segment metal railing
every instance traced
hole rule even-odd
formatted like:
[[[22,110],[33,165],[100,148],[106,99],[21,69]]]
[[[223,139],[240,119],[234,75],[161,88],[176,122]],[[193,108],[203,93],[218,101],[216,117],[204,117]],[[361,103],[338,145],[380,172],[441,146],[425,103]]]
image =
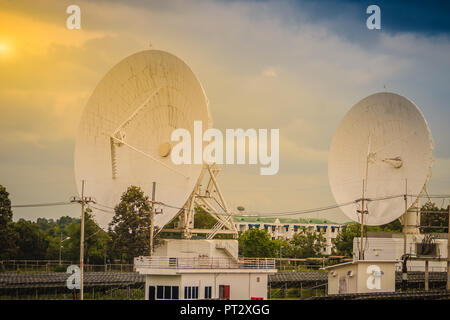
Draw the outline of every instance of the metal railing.
[[[148,268],[153,269],[275,269],[275,260],[272,258],[241,258],[237,261],[230,258],[206,257],[163,257],[159,256],[149,257],[141,257],[143,256],[135,258],[134,263],[135,269],[144,269]]]

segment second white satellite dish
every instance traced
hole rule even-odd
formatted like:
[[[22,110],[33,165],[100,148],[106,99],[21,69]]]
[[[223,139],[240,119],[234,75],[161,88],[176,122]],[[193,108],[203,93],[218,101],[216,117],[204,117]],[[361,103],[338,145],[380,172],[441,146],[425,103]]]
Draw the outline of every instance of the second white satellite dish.
[[[364,225],[381,225],[386,224],[398,218],[405,213],[405,200],[400,196],[405,194],[407,184],[407,194],[416,196],[408,198],[409,206],[412,205],[422,191],[431,174],[433,142],[430,130],[423,115],[416,105],[406,98],[394,93],[381,92],[371,95],[358,102],[346,115],[340,124],[332,140],[330,150],[328,168],[330,187],[337,203],[346,203],[362,198],[364,181],[364,199],[379,199],[375,201],[367,201],[365,208],[368,212],[364,217]],[[353,205],[340,207],[345,214],[354,221],[360,222],[361,216]]]
[[[81,119],[75,147],[75,174],[78,190],[81,190],[81,181],[85,180],[85,195],[93,197],[98,204],[112,208],[120,202],[120,197],[130,185],[140,186],[148,197],[152,195],[152,182],[157,182],[156,200],[173,207],[163,207],[163,213],[155,216],[155,226],[161,228],[171,220],[183,206],[195,187],[203,165],[174,165],[169,156],[172,148],[171,133],[178,128],[186,128],[193,135],[193,125],[195,120],[202,120],[204,131],[212,125],[206,96],[201,85],[187,64],[173,55],[166,52],[155,50],[149,50],[134,54],[126,58],[113,67],[98,84],[88,102]],[[101,228],[106,228],[113,215],[104,211],[94,210],[95,217]]]

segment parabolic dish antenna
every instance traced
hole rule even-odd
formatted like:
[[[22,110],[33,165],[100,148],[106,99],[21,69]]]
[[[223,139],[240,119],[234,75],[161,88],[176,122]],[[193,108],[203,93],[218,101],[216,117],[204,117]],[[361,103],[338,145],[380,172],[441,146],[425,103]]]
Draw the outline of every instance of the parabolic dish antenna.
[[[431,174],[433,142],[430,130],[423,115],[414,103],[404,97],[393,93],[383,92],[368,96],[354,105],[341,122],[332,140],[330,150],[328,168],[330,187],[337,203],[345,203],[362,199],[364,182],[364,198],[368,199],[366,208],[367,212],[364,216],[364,224],[373,226],[386,224],[398,218],[405,213],[405,202],[403,196],[407,190],[408,198],[409,206],[413,204],[423,189]],[[353,221],[360,222],[361,218],[354,205],[341,206],[342,211]]]
[[[78,191],[81,192],[81,181],[85,180],[85,196],[93,197],[100,208],[113,208],[120,202],[120,198],[130,185],[138,186],[151,198],[153,181],[157,183],[156,200],[174,207],[163,207],[163,213],[155,216],[155,226],[161,228],[171,220],[183,206],[194,189],[203,165],[176,165],[171,161],[170,152],[173,146],[170,139],[172,131],[180,127],[189,130],[193,138],[193,125],[195,120],[202,121],[204,130],[210,128],[212,124],[206,95],[199,81],[186,63],[169,53],[156,50],[149,50],[136,53],[126,58],[113,67],[98,84],[89,100],[82,116],[77,136],[75,150],[75,175]],[[112,218],[113,213],[93,209],[98,224],[105,229]]]

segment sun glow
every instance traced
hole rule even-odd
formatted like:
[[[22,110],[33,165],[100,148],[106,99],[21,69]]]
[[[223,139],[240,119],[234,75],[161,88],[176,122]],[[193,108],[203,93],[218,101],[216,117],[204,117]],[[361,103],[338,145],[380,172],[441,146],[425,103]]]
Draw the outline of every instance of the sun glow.
[[[4,42],[0,42],[0,57],[4,57],[10,55],[12,51],[12,50],[11,46],[8,43]]]

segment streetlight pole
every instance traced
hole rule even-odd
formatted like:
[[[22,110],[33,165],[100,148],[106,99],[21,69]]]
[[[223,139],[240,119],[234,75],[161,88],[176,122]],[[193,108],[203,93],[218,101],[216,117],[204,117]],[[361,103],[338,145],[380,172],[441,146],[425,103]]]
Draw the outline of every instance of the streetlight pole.
[[[59,264],[61,267],[62,261],[62,243],[67,240],[71,238],[69,237],[64,238],[66,239],[62,239],[62,232],[60,232],[60,238],[59,255]]]
[[[59,264],[61,267],[61,258],[62,242],[62,231],[60,234],[60,239],[59,254]]]

